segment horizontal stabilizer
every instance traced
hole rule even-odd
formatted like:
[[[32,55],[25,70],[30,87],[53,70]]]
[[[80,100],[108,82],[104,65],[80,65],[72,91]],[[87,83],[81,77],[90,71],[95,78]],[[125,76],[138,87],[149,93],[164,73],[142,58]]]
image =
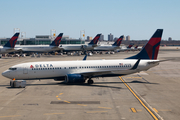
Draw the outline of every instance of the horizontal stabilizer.
[[[168,59],[164,60],[160,60],[156,61],[148,62],[148,64],[153,64],[163,62],[172,60],[176,60],[174,59]]]

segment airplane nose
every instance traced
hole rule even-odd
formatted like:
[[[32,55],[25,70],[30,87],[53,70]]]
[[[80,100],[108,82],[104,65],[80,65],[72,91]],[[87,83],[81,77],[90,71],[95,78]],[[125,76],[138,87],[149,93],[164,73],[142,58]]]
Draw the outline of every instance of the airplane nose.
[[[8,71],[4,71],[2,74],[2,76],[7,77],[8,75]]]

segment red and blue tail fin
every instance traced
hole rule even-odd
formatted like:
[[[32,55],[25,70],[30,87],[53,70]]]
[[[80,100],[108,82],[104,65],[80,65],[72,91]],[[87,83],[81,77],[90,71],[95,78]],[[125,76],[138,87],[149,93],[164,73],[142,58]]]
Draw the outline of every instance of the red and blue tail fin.
[[[121,35],[113,45],[114,46],[120,46],[121,43],[124,37],[124,35],[122,35],[122,37]]]
[[[60,43],[63,35],[63,33],[60,33],[50,45],[53,46],[59,46]]]
[[[128,47],[126,48],[131,48],[134,44],[135,43],[130,43]]]
[[[160,45],[162,35],[163,31],[163,29],[157,29],[156,31],[151,38],[146,44],[143,48],[137,55],[127,58],[128,59],[147,59],[156,60],[157,58]]]
[[[10,37],[12,38],[3,46],[5,47],[9,47],[14,48],[20,33],[16,33],[12,36],[14,37]]]
[[[101,35],[102,34],[97,34],[94,38],[89,44],[93,45],[96,44],[98,43],[96,42],[98,42]]]
[[[135,49],[139,48],[138,47],[138,45],[136,45]]]

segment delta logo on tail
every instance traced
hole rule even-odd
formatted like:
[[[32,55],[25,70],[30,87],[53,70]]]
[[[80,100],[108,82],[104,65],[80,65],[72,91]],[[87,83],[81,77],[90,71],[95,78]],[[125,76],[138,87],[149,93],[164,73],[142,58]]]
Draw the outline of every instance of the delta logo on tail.
[[[148,54],[149,59],[157,59],[157,57],[160,45],[162,34],[163,30],[162,29],[158,29],[151,38],[144,48],[144,52],[147,56]]]
[[[147,43],[137,55],[127,58],[128,59],[147,59],[156,60],[157,58],[160,45],[162,35],[163,31],[163,29],[157,29],[156,31]]]
[[[132,43],[126,48],[130,48],[135,44]]]
[[[19,33],[15,33],[11,39],[3,46],[5,47],[9,47],[14,48],[16,43],[19,36]]]
[[[121,43],[124,37],[124,35],[123,35],[119,37],[117,41],[112,45],[114,46],[120,46]]]
[[[135,48],[136,50],[138,48],[138,44]]]
[[[94,39],[88,44],[97,44],[97,42],[98,42],[101,35],[102,34],[97,34],[95,38],[94,36]]]
[[[60,33],[50,45],[55,46],[59,46],[60,43],[63,35],[63,33]]]

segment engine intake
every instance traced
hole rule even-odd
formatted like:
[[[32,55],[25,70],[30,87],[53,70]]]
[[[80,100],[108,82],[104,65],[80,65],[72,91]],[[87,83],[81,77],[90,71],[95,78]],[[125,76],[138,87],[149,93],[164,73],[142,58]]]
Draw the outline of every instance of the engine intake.
[[[80,83],[85,82],[86,78],[82,75],[78,74],[67,74],[65,78],[65,82],[68,83]]]

